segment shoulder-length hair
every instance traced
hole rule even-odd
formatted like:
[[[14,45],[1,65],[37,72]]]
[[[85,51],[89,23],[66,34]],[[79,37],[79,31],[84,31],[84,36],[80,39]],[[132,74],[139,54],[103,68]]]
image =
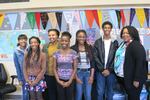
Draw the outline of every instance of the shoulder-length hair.
[[[39,44],[39,45],[36,52],[34,56],[38,56],[34,58],[36,58],[36,60],[34,61],[38,62],[40,57],[40,52],[41,52],[40,48],[40,44],[41,42],[39,38],[35,36],[32,36],[29,40],[29,44],[31,44],[31,40],[34,39],[36,39]],[[26,58],[25,58],[27,62],[26,62],[29,66],[30,64],[30,62],[32,54],[33,51],[31,47],[29,47]]]
[[[123,33],[124,29],[127,29],[129,33],[129,34],[133,40],[140,41],[139,33],[137,29],[135,27],[131,26],[126,26],[122,28],[120,36],[122,38]]]

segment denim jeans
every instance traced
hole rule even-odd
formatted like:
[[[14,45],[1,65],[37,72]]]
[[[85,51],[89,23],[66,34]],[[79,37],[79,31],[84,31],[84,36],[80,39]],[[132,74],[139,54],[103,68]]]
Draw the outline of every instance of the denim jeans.
[[[76,83],[76,100],[82,100],[82,93],[84,93],[84,96],[85,100],[91,100],[91,91],[92,85],[88,83],[88,82],[90,75],[90,71],[86,71],[78,70],[77,73],[78,78],[84,83],[82,84]]]
[[[97,87],[97,93],[98,95],[97,100],[103,100],[105,95],[105,98],[108,98],[105,100],[113,100],[113,89],[115,82],[115,75],[112,73],[110,73],[110,75],[106,77],[105,77],[99,72],[96,73],[97,85],[96,83]]]
[[[29,94],[27,90],[25,90],[25,80],[22,85],[22,100],[29,100]]]

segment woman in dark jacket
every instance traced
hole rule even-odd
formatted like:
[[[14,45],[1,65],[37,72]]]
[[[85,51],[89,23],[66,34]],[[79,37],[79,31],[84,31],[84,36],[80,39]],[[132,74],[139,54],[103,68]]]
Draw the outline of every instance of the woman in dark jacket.
[[[91,100],[91,92],[92,86],[94,75],[94,65],[92,53],[92,46],[88,45],[86,41],[87,35],[86,36],[86,31],[84,30],[78,30],[76,33],[76,42],[74,46],[72,46],[72,50],[73,48],[78,54],[78,62],[77,66],[76,81],[76,100],[82,100],[82,93],[84,93],[84,96],[85,100]]]
[[[146,61],[146,55],[145,50],[141,43],[140,42],[139,34],[137,30],[137,29],[132,26],[125,26],[121,31],[121,37],[126,37],[126,39],[125,41],[127,46],[125,54],[124,69],[124,78],[125,88],[128,95],[128,100],[140,100],[140,95],[142,88],[142,87],[145,82],[147,78],[147,74]]]

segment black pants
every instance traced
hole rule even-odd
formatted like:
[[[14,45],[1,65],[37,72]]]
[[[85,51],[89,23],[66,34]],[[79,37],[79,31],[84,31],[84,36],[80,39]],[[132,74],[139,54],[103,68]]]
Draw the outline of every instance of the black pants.
[[[43,96],[44,100],[57,100],[57,91],[56,87],[57,89],[56,80],[54,76],[45,75],[45,80],[47,84],[47,89],[46,89],[44,93],[43,91]]]
[[[58,96],[58,100],[74,100],[73,94],[74,90],[74,83],[72,82],[70,86],[66,88],[64,88],[59,84],[57,82],[57,90]]]

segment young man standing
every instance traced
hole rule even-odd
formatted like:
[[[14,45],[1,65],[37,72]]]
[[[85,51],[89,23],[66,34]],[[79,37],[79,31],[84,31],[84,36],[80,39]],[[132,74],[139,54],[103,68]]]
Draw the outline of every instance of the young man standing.
[[[118,43],[117,40],[113,40],[111,37],[112,23],[111,23],[108,21],[107,21],[102,24],[103,33],[104,33],[102,37],[97,40],[96,41],[94,45],[95,53],[94,51],[94,56],[96,64],[96,75],[97,87],[97,91],[98,95],[97,100],[103,100],[105,95],[107,99],[108,100],[112,100],[113,98],[113,89],[115,77],[113,69],[114,59],[115,53],[118,47]]]

